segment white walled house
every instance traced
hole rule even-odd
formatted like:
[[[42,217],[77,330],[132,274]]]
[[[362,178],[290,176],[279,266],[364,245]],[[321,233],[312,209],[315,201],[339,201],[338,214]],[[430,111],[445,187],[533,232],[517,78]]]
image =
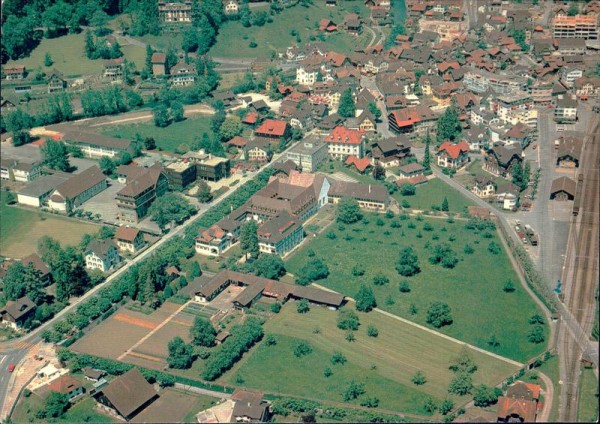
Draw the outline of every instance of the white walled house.
[[[115,268],[119,264],[121,260],[116,247],[112,242],[104,240],[92,240],[86,248],[84,255],[86,264],[86,268],[91,269],[89,270],[97,269],[103,272],[107,272]]]

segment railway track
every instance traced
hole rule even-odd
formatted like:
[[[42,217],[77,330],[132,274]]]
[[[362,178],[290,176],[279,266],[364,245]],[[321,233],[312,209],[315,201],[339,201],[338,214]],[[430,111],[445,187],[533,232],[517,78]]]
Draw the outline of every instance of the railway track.
[[[585,335],[589,335],[593,324],[596,305],[595,295],[597,287],[598,275],[600,200],[600,123],[598,117],[595,117],[592,131],[588,132],[581,156],[582,160],[580,177],[578,183],[577,198],[574,206],[580,207],[578,213],[572,224],[573,238],[570,255],[575,255],[566,261],[566,275],[570,276],[570,284],[567,288],[565,303],[574,318],[584,331]],[[563,408],[561,419],[572,422],[577,420],[578,390],[578,383],[580,370],[581,346],[571,333],[565,332],[562,342],[562,359],[565,371],[565,378],[563,382],[562,402]]]

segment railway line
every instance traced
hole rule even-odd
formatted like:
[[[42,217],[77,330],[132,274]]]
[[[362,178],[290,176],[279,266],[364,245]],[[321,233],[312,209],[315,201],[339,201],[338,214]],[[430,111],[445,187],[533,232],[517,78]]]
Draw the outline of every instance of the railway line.
[[[593,325],[596,306],[596,294],[599,271],[598,266],[599,244],[600,198],[600,121],[596,115],[592,123],[581,155],[582,159],[581,172],[578,177],[577,192],[574,204],[571,238],[563,274],[566,292],[564,302],[571,314],[570,319],[574,319],[583,331],[583,337],[588,338]],[[562,386],[561,404],[561,421],[575,422],[577,418],[578,392],[578,384],[582,351],[583,340],[577,340],[574,335],[566,330],[563,325],[561,337],[561,372]]]

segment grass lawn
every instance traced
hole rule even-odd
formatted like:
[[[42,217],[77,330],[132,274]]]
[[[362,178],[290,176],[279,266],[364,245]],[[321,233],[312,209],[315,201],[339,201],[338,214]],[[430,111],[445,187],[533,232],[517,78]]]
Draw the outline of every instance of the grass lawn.
[[[266,334],[276,334],[277,342],[276,346],[268,346],[264,341],[224,376],[226,380],[234,384],[238,375],[244,379],[244,386],[338,402],[343,401],[342,393],[350,380],[365,383],[366,395],[379,397],[381,408],[404,412],[421,414],[423,402],[429,395],[437,401],[447,396],[447,387],[453,375],[448,368],[453,359],[461,353],[464,346],[376,312],[359,314],[361,326],[355,333],[356,340],[350,343],[344,339],[346,332],[337,328],[336,323],[338,312],[315,306],[305,315],[298,315],[294,301],[290,303],[264,325]],[[493,384],[515,371],[515,366],[476,351],[468,351],[480,368],[474,375],[474,384]],[[313,353],[301,358],[295,357],[292,351],[299,339],[308,341],[313,349]],[[335,351],[341,351],[349,361],[343,365],[331,365],[330,358]],[[417,387],[410,380],[419,369],[427,376],[427,384]],[[375,338],[367,337],[366,330],[369,325],[374,325],[379,331],[379,336]],[[326,367],[332,368],[333,375],[327,378],[322,374]],[[277,377],[285,373],[286,379]],[[320,332],[314,332],[318,326]]]
[[[286,268],[293,275],[308,261],[312,252],[325,261],[329,269],[329,277],[317,283],[349,296],[355,296],[361,283],[372,287],[379,307],[390,312],[426,326],[426,310],[433,301],[444,301],[450,306],[453,324],[442,327],[439,331],[466,342],[522,362],[544,351],[546,343],[532,344],[526,338],[532,327],[527,321],[535,313],[541,313],[535,303],[522,288],[505,252],[496,255],[489,253],[487,248],[490,242],[500,243],[496,233],[486,234],[489,238],[484,238],[483,234],[465,228],[465,221],[455,221],[451,223],[441,219],[425,218],[420,222],[415,218],[400,220],[398,216],[390,220],[380,215],[366,214],[367,222],[346,226],[342,231],[336,223],[317,236],[312,238],[286,260]],[[400,276],[395,269],[400,250],[411,245],[416,251],[422,272],[412,277],[406,278]],[[428,259],[434,246],[442,242],[448,242],[460,260],[453,270],[429,263]],[[380,272],[387,276],[391,282],[383,286],[375,286],[372,282],[375,275]],[[509,278],[517,288],[514,293],[505,293],[502,288]],[[358,263],[364,266],[364,276],[354,276],[350,270]],[[409,283],[411,291],[403,294],[399,290],[399,282],[406,279]],[[493,349],[487,343],[493,334],[501,344]],[[467,243],[473,247],[474,253],[470,255],[464,253],[463,249]],[[418,311],[416,315],[411,315],[408,308],[413,303]],[[397,221],[401,228],[391,228],[392,221]],[[425,223],[432,227],[432,231],[423,230]],[[336,236],[333,240],[326,236],[331,232]],[[382,226],[377,225],[377,220],[384,221]]]
[[[7,193],[3,191],[0,195],[0,255],[7,257],[14,257],[21,258],[36,251],[37,242],[42,236],[47,235],[58,240],[64,245],[75,245],[80,242],[82,236],[87,233],[91,234],[96,232],[101,227],[97,225],[79,222],[74,220],[48,214],[6,205],[5,201]]]
[[[468,172],[463,173],[454,176],[454,179],[458,181],[462,185],[468,188],[473,186],[476,178],[479,177],[484,177],[489,178],[497,184],[502,184],[506,182],[506,180],[500,177],[495,176],[482,169],[482,162],[480,159],[476,159],[468,165],[465,170]]]
[[[177,50],[181,50],[182,38],[181,33],[168,33],[162,34],[158,36],[150,35],[149,34],[142,37],[132,37],[152,46],[155,50],[159,50],[165,52],[172,44]]]
[[[577,421],[580,422],[597,422],[598,418],[598,381],[594,373],[593,369],[583,368],[580,378],[580,395],[578,408]]]
[[[199,412],[209,408],[213,406],[219,400],[213,397],[202,395],[196,395],[195,393],[196,402],[193,407],[189,411],[186,416],[182,420],[182,422],[193,423],[191,422],[196,422],[196,416]]]
[[[307,8],[298,5],[283,10],[280,14],[273,16],[273,22],[267,23],[261,27],[254,27],[244,28],[239,21],[230,21],[223,24],[220,29],[217,40],[210,53],[215,57],[258,57],[265,58],[270,57],[271,52],[285,53],[286,48],[294,44],[301,44],[310,42],[310,37],[318,34],[318,23],[323,18],[329,18],[340,26],[346,13],[357,11],[364,17],[368,16],[365,6],[362,2],[339,1],[340,6],[333,8],[329,8],[322,2],[316,3]],[[326,35],[324,41],[332,49],[345,54],[353,52],[355,48],[367,45],[371,38],[371,33],[365,29],[360,36],[353,36],[343,32]],[[301,41],[298,43],[295,37],[290,34],[293,29],[297,31]],[[258,46],[254,48],[248,47],[253,40]],[[252,8],[253,12],[268,9]],[[316,41],[320,41],[317,37]]]
[[[172,124],[165,128],[156,127],[152,122],[107,126],[102,127],[102,132],[107,135],[124,138],[133,139],[138,132],[142,137],[154,137],[158,148],[165,151],[174,152],[177,147],[182,144],[186,144],[190,146],[197,140],[199,140],[204,132],[211,133],[209,116],[197,116],[193,118],[187,118],[183,121]]]
[[[84,51],[85,32],[78,34],[73,34],[51,39],[43,39],[38,47],[31,53],[29,57],[15,61],[9,61],[6,66],[17,64],[25,65],[28,70],[31,70],[41,66],[44,72],[49,73],[54,67],[68,77],[72,77],[84,75],[100,75],[103,68],[103,59],[91,60],[86,57]],[[125,58],[136,63],[137,68],[141,69],[144,64],[145,52],[144,48],[136,46],[130,45],[121,47]],[[47,68],[43,66],[45,53],[49,53],[54,62],[52,66]]]
[[[431,210],[433,205],[440,207],[445,196],[448,198],[449,208],[451,212],[462,213],[467,206],[475,204],[444,182],[437,178],[434,178],[427,183],[416,187],[416,194],[412,196],[403,196],[397,191],[393,196],[401,205],[403,200],[407,201],[412,209],[423,210]]]
[[[102,423],[107,423],[118,422],[107,415],[97,412],[95,407],[96,403],[93,398],[87,397],[69,408],[65,414],[61,417],[52,419],[52,423],[81,423],[85,422]],[[27,398],[21,397],[11,417],[12,421],[16,423],[37,422],[50,422],[47,420],[40,420],[35,417],[35,412],[44,407],[44,402],[42,398],[34,393]]]

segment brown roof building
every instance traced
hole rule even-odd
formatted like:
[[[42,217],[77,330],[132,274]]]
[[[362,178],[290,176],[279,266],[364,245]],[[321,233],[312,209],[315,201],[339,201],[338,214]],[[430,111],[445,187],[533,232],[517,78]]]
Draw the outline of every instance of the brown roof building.
[[[127,178],[127,185],[117,193],[116,197],[118,210],[118,219],[122,221],[136,223],[147,214],[149,208],[156,198],[163,195],[166,191],[168,187],[168,181],[161,165],[157,163],[149,168],[146,168],[132,179]]]
[[[76,208],[100,192],[107,188],[107,184],[106,177],[96,165],[95,165],[78,174],[75,174],[63,183],[59,184],[50,197],[48,203],[49,208],[60,212],[69,213]]]
[[[0,311],[1,322],[15,329],[23,324],[27,319],[33,315],[36,307],[34,303],[26,296],[14,301],[7,301],[4,307]]]
[[[563,176],[554,180],[551,187],[550,198],[552,200],[574,200],[576,193],[576,182],[568,177]]]

